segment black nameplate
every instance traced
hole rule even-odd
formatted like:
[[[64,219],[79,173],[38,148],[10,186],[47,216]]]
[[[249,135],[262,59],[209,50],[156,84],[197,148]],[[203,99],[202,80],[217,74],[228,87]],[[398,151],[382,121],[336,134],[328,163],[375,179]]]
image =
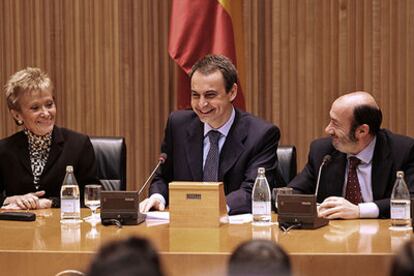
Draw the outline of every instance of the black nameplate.
[[[186,194],[186,199],[193,200],[201,200],[201,194],[197,194],[189,193],[191,194]]]

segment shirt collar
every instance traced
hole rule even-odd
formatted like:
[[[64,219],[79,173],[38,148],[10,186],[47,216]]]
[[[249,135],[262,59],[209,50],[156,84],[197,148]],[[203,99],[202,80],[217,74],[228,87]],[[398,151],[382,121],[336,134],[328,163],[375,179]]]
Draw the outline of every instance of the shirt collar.
[[[227,137],[228,134],[233,123],[235,119],[235,110],[233,106],[232,108],[232,112],[230,117],[224,125],[217,129],[212,128],[209,124],[204,123],[204,136],[206,136],[207,135],[209,131],[214,130],[219,131],[223,136]]]
[[[369,143],[367,147],[366,147],[360,152],[356,155],[352,155],[348,154],[347,157],[354,156],[361,160],[361,163],[370,164],[372,160],[374,152],[376,141],[376,135],[370,143]]]

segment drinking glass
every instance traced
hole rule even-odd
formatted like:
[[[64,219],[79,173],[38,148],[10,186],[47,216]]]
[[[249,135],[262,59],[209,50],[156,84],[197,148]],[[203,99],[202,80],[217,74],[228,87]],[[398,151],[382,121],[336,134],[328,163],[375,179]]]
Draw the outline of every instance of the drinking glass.
[[[275,201],[275,206],[277,210],[278,207],[278,195],[283,194],[291,194],[293,193],[293,189],[289,187],[282,187],[280,188],[274,188],[272,192],[272,197],[273,197]]]
[[[86,185],[84,191],[84,200],[85,206],[87,206],[92,212],[90,219],[94,220],[98,220],[99,219],[97,215],[96,216],[96,211],[100,206],[100,200],[101,186],[99,185]]]

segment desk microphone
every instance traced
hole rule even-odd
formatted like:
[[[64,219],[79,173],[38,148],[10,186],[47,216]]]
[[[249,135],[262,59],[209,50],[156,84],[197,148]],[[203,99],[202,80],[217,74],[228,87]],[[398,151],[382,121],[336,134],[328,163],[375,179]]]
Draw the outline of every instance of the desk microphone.
[[[146,215],[139,212],[139,195],[150,181],[157,170],[161,164],[165,162],[167,158],[167,154],[161,153],[156,166],[138,193],[135,191],[101,191],[101,221],[103,225],[108,225],[115,224],[119,227],[122,227],[122,225],[136,225],[141,223],[145,221]]]
[[[150,175],[146,180],[144,184],[141,188],[138,193],[139,196],[141,193],[153,177],[155,173],[158,169],[161,164],[164,164],[167,159],[167,154],[165,153],[161,153],[159,157],[158,162],[154,169]]]
[[[301,229],[315,229],[329,224],[329,220],[324,218],[318,217],[317,208],[317,195],[319,187],[321,173],[324,165],[325,165],[332,159],[330,154],[323,156],[323,160],[319,168],[316,188],[314,194],[300,194],[282,195],[278,196],[278,218],[279,226],[284,232],[294,228]]]
[[[317,181],[317,183],[314,196],[317,197],[320,181],[321,174],[323,166],[330,162],[331,158],[331,155],[328,154],[323,157],[323,160],[319,168],[318,176]]]

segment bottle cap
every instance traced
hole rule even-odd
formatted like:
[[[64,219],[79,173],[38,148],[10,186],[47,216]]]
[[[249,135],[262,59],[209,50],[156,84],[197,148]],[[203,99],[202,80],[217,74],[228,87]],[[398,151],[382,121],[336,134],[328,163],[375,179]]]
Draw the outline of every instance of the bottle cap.
[[[396,176],[397,174],[397,178],[403,178],[404,176],[404,172],[402,171],[397,171]]]
[[[71,165],[67,165],[66,168],[66,172],[68,172],[72,173],[73,171],[73,166]]]
[[[258,174],[264,174],[265,172],[265,168],[263,167],[259,167],[258,170]]]

